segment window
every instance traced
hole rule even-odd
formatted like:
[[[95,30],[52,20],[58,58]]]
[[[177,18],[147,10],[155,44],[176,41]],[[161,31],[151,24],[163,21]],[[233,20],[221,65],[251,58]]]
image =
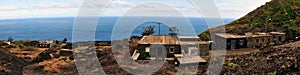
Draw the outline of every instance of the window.
[[[259,43],[259,39],[256,39],[256,43]]]
[[[148,47],[146,47],[145,50],[145,52],[150,52],[150,48]]]
[[[240,40],[239,43],[240,46],[243,46],[244,44],[244,40]]]
[[[169,49],[169,53],[174,53],[175,52],[175,48],[174,47],[170,47]]]

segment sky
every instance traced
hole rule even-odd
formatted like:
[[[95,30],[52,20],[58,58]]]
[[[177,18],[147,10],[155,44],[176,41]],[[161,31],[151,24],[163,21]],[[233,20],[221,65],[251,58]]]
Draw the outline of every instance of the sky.
[[[103,4],[99,3],[89,3],[88,5],[84,6],[82,4],[84,0],[0,0],[0,19],[17,18],[25,18],[48,17],[74,17],[77,15],[80,8],[85,8],[94,9],[98,7],[105,7]],[[146,3],[151,2],[165,4],[170,6],[174,9],[181,13],[183,15],[187,17],[202,17],[204,16],[200,14],[202,13],[198,13],[195,7],[187,0],[113,0],[113,1],[109,6],[108,5],[106,10],[103,14],[103,16],[121,16],[133,8],[136,8],[140,10],[139,13],[146,14],[151,10],[149,9],[157,9],[162,10],[157,13],[160,14],[166,14],[170,13],[169,8],[163,8],[158,5],[144,5],[143,7],[143,3]],[[219,8],[219,12],[222,18],[228,18],[237,19],[243,16],[252,11],[260,6],[265,4],[265,3],[271,1],[269,0],[213,0],[218,8]],[[144,16],[142,15],[135,15],[138,16]],[[171,16],[177,16],[175,15],[168,15]],[[89,13],[91,12],[87,12],[85,13]]]

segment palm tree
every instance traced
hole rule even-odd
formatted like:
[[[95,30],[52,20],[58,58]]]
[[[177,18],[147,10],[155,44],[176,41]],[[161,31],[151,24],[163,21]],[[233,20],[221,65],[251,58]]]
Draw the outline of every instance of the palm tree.
[[[149,26],[143,29],[145,30],[142,32],[142,36],[151,35],[155,33],[154,28],[156,26]]]
[[[170,27],[169,30],[170,33],[168,34],[175,37],[179,34],[179,29],[176,27]]]
[[[7,40],[9,42],[13,42],[14,39],[10,36],[9,36]]]
[[[201,35],[200,34],[200,39],[206,41],[210,40],[210,35],[209,35],[205,33]]]
[[[64,38],[62,41],[62,43],[67,43],[67,38]]]

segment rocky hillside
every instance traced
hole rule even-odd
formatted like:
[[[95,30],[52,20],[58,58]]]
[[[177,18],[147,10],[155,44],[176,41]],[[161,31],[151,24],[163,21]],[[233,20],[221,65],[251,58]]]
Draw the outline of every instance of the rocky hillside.
[[[300,45],[299,47],[300,41],[296,42],[295,42],[283,45],[275,46],[267,48],[264,49],[259,52],[245,55],[233,55],[227,56],[226,60],[223,67],[222,74],[233,75],[231,74],[244,75],[250,74],[250,75],[254,74],[265,75],[296,75],[300,73],[299,71],[299,67],[300,63],[299,64],[300,58],[300,53],[299,55],[300,49]]]
[[[22,74],[22,69],[25,65],[29,64],[24,60],[19,58],[11,54],[7,53],[0,49],[0,75],[18,75]]]
[[[292,30],[296,30],[299,29],[300,21],[300,0],[273,0],[251,12],[245,16],[241,18],[226,25],[226,32],[233,33],[237,33],[254,32],[265,31],[266,27],[268,30],[269,31],[279,31],[288,32]],[[219,31],[218,28],[212,28],[211,31]],[[207,30],[206,33],[208,32]]]

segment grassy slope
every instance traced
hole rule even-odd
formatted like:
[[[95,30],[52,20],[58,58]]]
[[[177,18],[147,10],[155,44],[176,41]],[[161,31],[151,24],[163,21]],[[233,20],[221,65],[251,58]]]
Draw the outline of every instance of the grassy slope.
[[[264,5],[251,12],[245,16],[241,18],[226,25],[225,24],[226,30],[226,32],[232,33],[236,33],[253,32],[265,31],[266,21],[267,20],[271,18],[273,20],[268,21],[268,31],[282,31],[282,28],[285,26],[293,28],[298,28],[298,25],[300,25],[300,0],[273,0],[270,2],[266,3],[266,5]],[[215,28],[213,28],[209,31],[219,31],[217,27]],[[205,33],[209,32],[208,31],[204,32]]]

